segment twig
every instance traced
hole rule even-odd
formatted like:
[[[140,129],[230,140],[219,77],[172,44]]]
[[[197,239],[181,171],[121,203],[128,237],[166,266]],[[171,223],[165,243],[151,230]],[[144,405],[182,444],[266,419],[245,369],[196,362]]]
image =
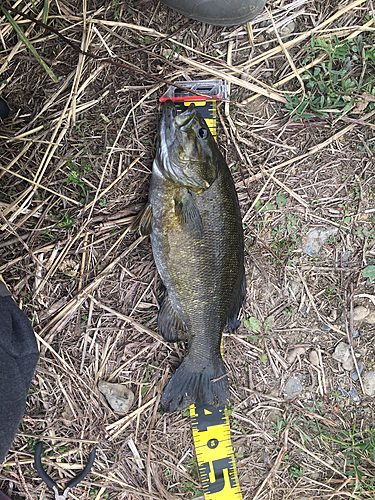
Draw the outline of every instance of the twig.
[[[297,162],[317,153],[333,142],[352,130],[356,125],[356,123],[352,123],[354,124],[349,125],[326,140],[316,146],[307,153],[296,157],[286,161],[280,164],[265,171],[265,173],[270,174],[275,171],[279,169]],[[253,182],[260,179],[263,175],[263,173],[259,173],[245,180],[246,184]],[[365,115],[361,120],[366,121],[375,114],[375,109]]]
[[[219,78],[221,78],[231,83],[249,90],[253,91],[280,102],[285,103],[287,102],[285,98],[277,93],[272,91],[270,87],[266,88],[263,88],[246,81],[240,79],[220,70],[218,70],[212,67],[199,62],[192,59],[187,58],[179,54],[175,54],[175,58],[180,61],[197,68],[204,72],[208,74],[214,75]]]
[[[90,294],[89,296],[93,302],[101,308],[113,314],[126,322],[130,324],[137,330],[142,333],[146,333],[150,336],[164,345],[169,349],[172,350],[171,346],[167,343],[164,340],[160,335],[156,333],[127,316],[113,309],[106,306],[92,296]]]
[[[106,430],[111,432],[112,429],[121,425],[120,429],[113,433],[110,439],[110,441],[114,440],[118,436],[127,428],[136,417],[157,401],[157,397],[155,397],[122,419],[118,421],[113,424],[106,426]]]
[[[273,175],[272,180],[276,183],[289,194],[293,197],[302,205],[306,208],[310,205],[297,194],[278,179],[274,177]],[[269,171],[265,170],[263,166],[260,164],[259,166],[264,174],[269,175]],[[273,174],[273,173],[274,172],[270,173]]]
[[[329,468],[333,471],[341,476],[346,477],[346,475],[342,472],[338,470],[326,462],[310,451],[305,447],[301,444],[288,437],[288,441],[298,448],[300,449],[316,460],[320,463]]]
[[[23,475],[23,473],[19,463],[17,455],[15,455],[15,462],[17,466],[19,474],[19,478],[23,487],[25,494],[26,498],[29,500],[33,500]]]
[[[256,500],[258,499],[261,492],[264,488],[267,483],[267,482],[272,481],[281,463],[284,456],[287,451],[287,445],[289,428],[287,427],[284,432],[284,444],[282,448],[280,450],[275,462],[273,466],[259,487],[255,494],[252,498],[252,500]]]
[[[354,322],[353,315],[354,308],[353,299],[354,291],[354,287],[353,282],[351,282],[350,301],[350,318],[349,329],[347,329],[349,345],[350,345],[351,354],[360,383],[363,394],[366,394],[363,383],[360,371],[359,372],[358,366],[353,347],[353,342]],[[347,326],[347,320],[345,314],[345,322]]]
[[[80,46],[63,35],[57,30],[51,26],[47,25],[27,14],[2,3],[0,3],[0,7],[1,7],[31,21],[40,26],[47,31],[53,33],[80,54],[97,60],[103,61],[114,66],[142,74],[155,81],[165,84],[173,86],[182,90],[186,90],[186,88],[171,81],[165,80],[138,67],[130,63],[120,63],[112,57],[104,58],[86,50],[82,50]],[[210,97],[205,95],[206,94],[189,90],[195,95]],[[151,33],[155,30],[148,29]],[[224,100],[226,99],[216,98],[218,100]]]
[[[293,70],[293,72],[274,84],[275,89],[280,87],[289,81],[297,77],[299,80],[301,74],[315,66],[325,60],[329,56],[325,53],[315,59],[310,63],[298,69]],[[371,19],[361,28],[350,34],[345,40],[350,40],[354,38],[360,34],[363,30],[369,27],[375,22]],[[258,98],[262,94],[258,94],[248,98],[240,103],[240,106],[244,106],[248,104]],[[287,45],[289,46],[290,41],[286,44],[284,44],[284,49]],[[340,117],[340,119],[345,119],[345,117]],[[370,124],[370,128],[374,126]],[[347,120],[351,120],[348,117]]]
[[[304,40],[312,35],[316,32],[322,30],[326,26],[334,21],[346,13],[365,2],[367,0],[357,0],[346,6],[337,12],[332,16],[322,23],[312,29],[305,32],[296,38],[285,43],[283,47],[288,48]],[[277,54],[282,51],[281,45],[273,48],[250,61],[236,67],[238,70],[252,67],[269,58]]]

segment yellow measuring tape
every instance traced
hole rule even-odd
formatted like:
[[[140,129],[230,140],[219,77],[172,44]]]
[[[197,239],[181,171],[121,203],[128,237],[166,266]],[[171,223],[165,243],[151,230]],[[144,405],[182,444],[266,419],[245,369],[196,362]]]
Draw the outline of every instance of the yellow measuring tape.
[[[227,407],[223,405],[218,407],[200,404],[189,406],[198,467],[206,500],[243,500],[239,484],[233,449],[230,436],[230,427]],[[160,100],[173,99],[178,113],[184,112],[192,101],[198,108],[216,141],[216,105],[215,94],[227,98],[227,83],[220,80],[204,80],[206,81],[176,82],[187,87],[185,95],[176,99],[176,89],[171,86]],[[213,99],[203,99],[197,100],[195,96],[188,92],[188,88],[207,94],[213,95]]]
[[[214,407],[210,405],[196,404],[190,405],[190,413],[194,442],[199,470],[205,496],[205,500],[242,500],[242,496],[239,484],[233,449],[230,437],[230,429],[228,413],[225,406]]]

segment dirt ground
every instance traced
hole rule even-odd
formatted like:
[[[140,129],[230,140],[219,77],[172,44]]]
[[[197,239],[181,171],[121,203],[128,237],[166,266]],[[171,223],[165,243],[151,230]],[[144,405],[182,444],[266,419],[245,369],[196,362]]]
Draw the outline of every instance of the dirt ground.
[[[50,473],[61,485],[86,462],[91,444],[97,443],[97,459],[90,475],[68,494],[74,499],[151,499],[204,498],[196,464],[190,421],[186,412],[163,414],[157,409],[161,391],[185,355],[185,345],[165,344],[157,330],[157,313],[164,291],[152,257],[150,241],[131,231],[131,221],[147,199],[157,128],[161,112],[159,99],[167,87],[165,81],[214,78],[224,71],[232,81],[230,103],[218,105],[218,143],[233,174],[244,222],[247,292],[238,332],[224,335],[224,356],[231,386],[230,423],[242,497],[256,500],[375,498],[375,397],[365,394],[365,374],[375,369],[375,325],[368,319],[375,314],[375,279],[365,273],[375,261],[374,103],[355,92],[351,99],[368,100],[356,113],[331,109],[313,116],[292,115],[285,101],[286,92],[295,97],[303,82],[295,78],[313,38],[362,34],[365,44],[359,58],[353,58],[350,76],[361,82],[375,74],[370,54],[374,27],[372,1],[343,2],[314,0],[278,1],[268,5],[281,39],[276,37],[267,11],[252,22],[252,34],[245,27],[221,28],[190,21],[154,0],[90,0],[86,2],[50,0],[47,17],[43,2],[14,2],[13,7],[46,22],[54,31],[11,13],[57,81],[52,78],[20,40],[8,18],[1,18],[1,94],[11,107],[10,117],[1,123],[0,204],[0,271],[17,301],[33,323],[41,352],[24,416],[11,451],[0,468],[0,489],[14,499],[53,499],[53,494],[37,475],[32,462],[35,442],[44,438]],[[132,390],[136,398],[127,415],[114,413],[98,389],[98,380],[117,382]],[[332,356],[339,342],[345,342],[363,371],[359,381]],[[317,228],[329,231],[315,252],[305,253]],[[366,308],[367,316],[357,321],[358,305]],[[276,84],[290,75],[288,82]]]

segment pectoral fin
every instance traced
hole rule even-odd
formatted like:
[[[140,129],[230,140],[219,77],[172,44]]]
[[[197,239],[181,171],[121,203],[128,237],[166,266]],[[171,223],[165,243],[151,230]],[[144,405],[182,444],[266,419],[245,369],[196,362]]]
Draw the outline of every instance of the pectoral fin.
[[[152,231],[152,208],[150,203],[147,203],[141,210],[136,217],[132,224],[131,230],[135,230],[139,229],[141,236],[145,236],[149,235]]]
[[[202,222],[200,214],[195,202],[192,196],[188,191],[182,195],[174,195],[175,211],[176,216],[179,220],[180,224],[184,225],[190,223],[191,223],[197,227],[197,229],[202,230]]]
[[[166,294],[160,309],[158,317],[158,325],[161,333],[165,340],[169,342],[176,342],[180,340],[185,340],[188,335],[188,331],[186,326],[184,322],[180,319],[171,302],[167,294]]]

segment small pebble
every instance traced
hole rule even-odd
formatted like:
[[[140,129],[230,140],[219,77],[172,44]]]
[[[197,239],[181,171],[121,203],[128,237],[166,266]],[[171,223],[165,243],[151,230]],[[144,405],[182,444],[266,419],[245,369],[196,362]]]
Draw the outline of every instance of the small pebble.
[[[302,347],[298,347],[294,349],[288,354],[288,355],[286,359],[287,363],[292,364],[298,356],[299,356],[303,355],[306,351],[306,349]]]
[[[353,320],[356,321],[361,321],[365,319],[369,314],[369,310],[364,306],[358,306],[354,308],[353,313]]]
[[[303,387],[301,383],[300,379],[298,376],[294,375],[288,381],[285,386],[284,391],[284,398],[287,399],[292,399],[297,396],[303,391]]]
[[[76,277],[78,272],[79,267],[79,263],[77,262],[72,258],[66,258],[59,264],[58,269],[63,273],[71,277]]]
[[[357,329],[353,328],[353,338],[355,338],[359,337],[360,333]],[[345,330],[346,326],[345,323],[343,321],[342,326]]]
[[[328,240],[330,236],[334,236],[338,233],[338,228],[330,227],[320,227],[310,231],[304,240],[303,251],[311,257],[317,257],[321,248]]]
[[[321,323],[320,327],[323,331],[327,331],[331,330],[330,326],[327,325],[323,323]]]
[[[291,290],[295,297],[298,294],[301,288],[301,284],[299,282],[295,280],[291,280],[290,282],[290,286]]]
[[[336,321],[338,316],[337,309],[332,309],[329,318],[328,316],[328,321],[333,323],[334,322]]]
[[[66,422],[64,423],[72,422],[75,418],[74,414],[69,404],[67,403],[61,415],[62,418],[68,422]]]
[[[162,48],[161,51],[161,55],[167,59],[171,56],[172,50],[167,48]]]
[[[343,342],[340,342],[336,347],[334,352],[332,356],[332,358],[342,363],[343,363],[348,360],[348,359],[350,355],[350,349],[349,345]]]
[[[318,354],[315,350],[311,350],[309,354],[309,360],[311,364],[317,367],[319,366],[319,358]]]
[[[280,34],[284,36],[290,35],[290,34],[294,32],[295,28],[295,24],[292,20],[291,22],[284,26],[280,29]]]
[[[365,322],[368,324],[375,324],[375,312],[372,312],[365,318]]]
[[[105,397],[112,409],[115,411],[123,413],[127,413],[132,405],[134,400],[134,396],[133,392],[124,386],[120,384],[107,382],[103,380],[98,381],[98,387],[100,391]]]
[[[372,397],[375,396],[375,370],[368,372],[363,375],[362,378],[363,383],[365,392],[367,395]]]
[[[355,367],[351,370],[351,378],[355,381],[359,379],[358,373]],[[361,375],[363,370],[364,366],[362,362],[359,362],[358,365],[358,370],[360,375]]]
[[[347,371],[351,371],[354,367],[354,362],[352,356],[350,355],[346,361],[342,363],[342,365],[343,369]]]
[[[344,255],[343,257],[343,261],[345,264],[348,260],[351,254],[351,251],[349,250],[347,250]]]
[[[348,393],[348,394],[352,400],[356,402],[361,402],[360,397],[357,392],[353,387]]]

